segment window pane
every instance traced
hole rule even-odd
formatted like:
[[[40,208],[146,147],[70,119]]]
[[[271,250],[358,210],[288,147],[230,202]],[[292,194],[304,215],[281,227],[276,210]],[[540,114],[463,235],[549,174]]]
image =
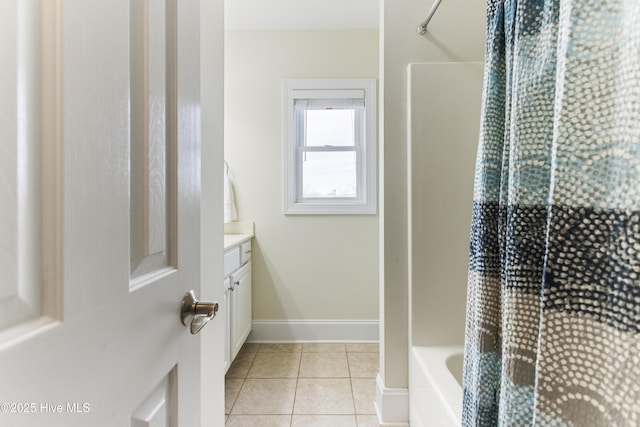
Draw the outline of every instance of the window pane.
[[[355,133],[354,128],[355,109],[310,109],[306,111],[306,146],[354,146]]]
[[[302,152],[302,158],[303,166],[302,168],[303,198],[352,198],[357,196],[356,163],[356,153],[353,151],[345,152]]]

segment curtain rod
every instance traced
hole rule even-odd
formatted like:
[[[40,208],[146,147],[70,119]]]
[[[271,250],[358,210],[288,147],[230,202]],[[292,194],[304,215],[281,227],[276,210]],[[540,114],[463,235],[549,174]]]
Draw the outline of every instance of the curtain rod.
[[[435,0],[435,1],[432,6],[428,12],[426,19],[422,22],[421,22],[417,28],[417,32],[421,35],[426,33],[428,24],[432,18],[439,6],[442,1],[443,0]]]

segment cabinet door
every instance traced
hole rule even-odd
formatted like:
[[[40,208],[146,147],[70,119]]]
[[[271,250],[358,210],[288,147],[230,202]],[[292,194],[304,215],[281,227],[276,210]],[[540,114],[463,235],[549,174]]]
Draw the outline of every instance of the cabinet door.
[[[230,341],[231,331],[231,325],[232,299],[231,278],[226,278],[224,281],[224,300],[220,311],[224,318],[225,323],[224,356],[224,367],[225,373],[229,368],[232,362]]]
[[[231,321],[231,359],[235,358],[251,330],[252,322],[252,298],[251,263],[250,261],[232,276],[233,288],[235,289],[231,293],[232,302]]]

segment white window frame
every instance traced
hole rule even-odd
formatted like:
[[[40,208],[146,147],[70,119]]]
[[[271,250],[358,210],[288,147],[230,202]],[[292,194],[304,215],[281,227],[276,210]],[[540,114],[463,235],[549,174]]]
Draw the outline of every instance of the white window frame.
[[[377,145],[376,126],[377,122],[376,79],[289,79],[284,81],[284,214],[377,214],[377,188],[376,153]],[[353,198],[303,198],[301,189],[302,171],[300,150],[301,142],[300,120],[296,118],[296,100],[333,100],[360,99],[364,101],[363,125],[361,128],[362,138],[358,138],[361,142],[356,150],[357,162],[357,196]]]

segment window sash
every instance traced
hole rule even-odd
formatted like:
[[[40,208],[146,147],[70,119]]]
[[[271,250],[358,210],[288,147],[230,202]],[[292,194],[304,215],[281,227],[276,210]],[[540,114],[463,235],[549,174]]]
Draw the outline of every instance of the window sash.
[[[359,147],[363,147],[365,144],[365,112],[364,108],[354,107],[352,106],[344,109],[355,109],[354,120],[354,146]],[[298,147],[303,146],[309,148],[313,148],[306,145],[306,138],[307,118],[305,113],[306,109],[302,108],[296,108],[295,113],[295,124],[296,144]],[[340,146],[326,145],[323,147],[330,147],[336,149],[340,147],[352,147],[350,146]],[[332,108],[333,103],[329,103],[321,109]]]
[[[365,120],[364,113],[364,99],[340,99],[329,98],[325,99],[294,99],[296,135],[296,152],[295,161],[296,179],[295,198],[297,203],[308,201],[318,202],[325,201],[332,201],[337,203],[352,202],[357,203],[365,200],[365,178],[363,161]],[[352,197],[304,197],[304,155],[308,152],[356,152],[356,196]],[[327,145],[321,146],[306,146],[307,110],[319,110],[322,109],[347,109],[354,110],[354,146]]]
[[[350,151],[356,151],[362,148],[362,147],[358,145],[354,146],[338,146],[327,145],[323,146],[298,146],[297,149],[303,152],[329,152]]]
[[[315,201],[333,201],[338,203],[345,201],[359,202],[365,200],[365,182],[366,178],[363,169],[363,147],[359,146],[354,147],[350,146],[344,147],[340,146],[336,147],[318,147],[298,146],[296,150],[296,190],[296,202]],[[337,152],[355,152],[356,158],[356,196],[352,197],[304,197],[303,193],[304,181],[303,171],[304,161],[304,154],[307,152],[322,152],[326,153]]]

